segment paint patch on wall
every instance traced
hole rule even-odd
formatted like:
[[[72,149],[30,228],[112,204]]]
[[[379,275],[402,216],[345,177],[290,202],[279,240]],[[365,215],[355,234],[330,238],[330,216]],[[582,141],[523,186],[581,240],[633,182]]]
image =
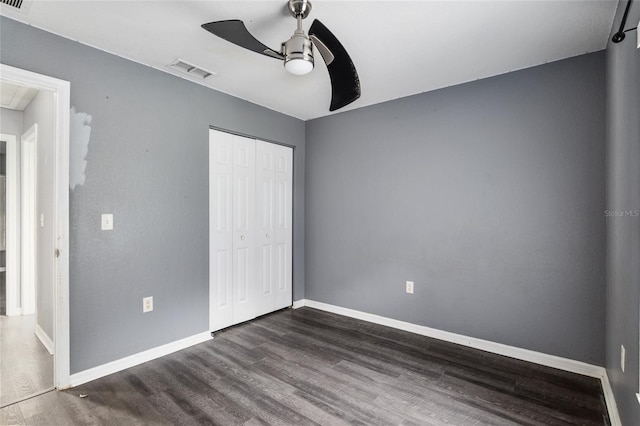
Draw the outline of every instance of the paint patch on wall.
[[[72,107],[70,117],[70,162],[69,179],[70,189],[72,190],[78,185],[83,185],[85,180],[85,171],[87,163],[86,159],[91,132],[91,126],[92,116],[88,114],[80,112],[76,112],[75,107]]]

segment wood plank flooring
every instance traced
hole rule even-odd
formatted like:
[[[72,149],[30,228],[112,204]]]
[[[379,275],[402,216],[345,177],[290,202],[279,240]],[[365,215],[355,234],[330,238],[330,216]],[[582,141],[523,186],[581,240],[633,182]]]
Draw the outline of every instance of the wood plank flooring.
[[[15,401],[54,387],[53,357],[46,349],[35,335],[35,315],[26,315],[22,316],[0,316],[0,407]]]
[[[538,425],[609,425],[601,385],[598,380],[432,339],[307,308],[296,310],[284,310],[217,333],[213,340],[63,392],[52,392],[0,410],[0,424],[59,425],[88,424],[150,424],[291,425]]]

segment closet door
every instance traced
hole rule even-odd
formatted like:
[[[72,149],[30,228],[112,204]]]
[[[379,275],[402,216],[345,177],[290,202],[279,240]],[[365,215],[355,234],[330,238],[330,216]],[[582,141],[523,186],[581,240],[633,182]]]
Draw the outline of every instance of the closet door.
[[[256,205],[257,227],[257,260],[256,264],[258,269],[256,277],[257,281],[258,297],[256,309],[259,316],[275,310],[275,264],[277,251],[275,225],[275,194],[276,188],[275,167],[275,145],[257,140],[256,147],[257,170],[256,175],[257,180]]]
[[[233,135],[233,142],[233,219],[233,273],[232,278],[233,324],[235,324],[249,320],[256,316],[256,299],[255,232],[255,182],[256,178],[255,165],[256,140]]]
[[[210,330],[218,330],[251,319],[255,317],[255,232],[254,228],[255,204],[255,140],[217,131],[210,131],[210,192],[209,196],[210,222]]]
[[[256,194],[257,218],[257,284],[258,288],[257,315],[262,315],[291,305],[292,301],[292,229],[291,225],[292,203],[292,169],[293,149],[261,141],[256,141],[257,170],[256,174],[257,182]]]
[[[274,272],[274,305],[273,310],[291,306],[292,302],[292,216],[293,209],[292,202],[293,158],[293,149],[288,147],[273,145],[275,160],[275,185],[274,208],[275,223]]]
[[[233,283],[233,204],[232,200],[233,186],[233,146],[232,135],[225,133],[211,131],[209,149],[209,224],[210,248],[209,253],[210,277],[209,289],[210,331],[218,330],[233,325],[232,295]]]
[[[211,130],[210,137],[210,330],[215,331],[291,305],[292,301],[292,173],[293,149],[265,142]]]

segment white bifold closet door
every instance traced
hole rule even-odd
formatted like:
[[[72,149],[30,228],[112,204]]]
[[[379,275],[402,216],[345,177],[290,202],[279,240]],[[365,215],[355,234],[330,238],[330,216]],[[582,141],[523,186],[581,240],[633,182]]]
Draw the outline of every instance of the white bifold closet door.
[[[291,148],[210,129],[210,330],[215,331],[291,305],[292,301],[292,168],[293,152]]]

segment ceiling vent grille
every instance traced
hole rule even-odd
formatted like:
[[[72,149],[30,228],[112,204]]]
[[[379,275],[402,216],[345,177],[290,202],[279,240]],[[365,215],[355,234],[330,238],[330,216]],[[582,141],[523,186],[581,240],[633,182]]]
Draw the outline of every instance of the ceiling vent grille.
[[[17,9],[21,8],[23,1],[24,0],[0,0],[1,3],[8,5],[12,7],[19,8]]]
[[[211,76],[215,76],[218,75],[214,72],[206,70],[202,68],[189,63],[181,59],[177,59],[177,60],[168,65],[173,69],[194,77],[203,80]]]
[[[17,9],[21,12],[26,13],[28,12],[31,6],[31,4],[33,0],[0,0],[0,4],[3,5],[9,6],[9,7]]]

